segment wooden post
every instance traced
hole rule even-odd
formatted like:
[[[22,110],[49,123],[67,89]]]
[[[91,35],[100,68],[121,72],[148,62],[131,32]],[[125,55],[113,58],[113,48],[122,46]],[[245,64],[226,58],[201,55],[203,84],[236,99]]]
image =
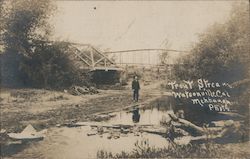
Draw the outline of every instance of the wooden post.
[[[94,70],[95,65],[93,53],[93,52],[92,48],[90,52],[91,54],[92,66]]]
[[[106,58],[104,59],[105,71],[109,71],[107,69],[107,65]]]

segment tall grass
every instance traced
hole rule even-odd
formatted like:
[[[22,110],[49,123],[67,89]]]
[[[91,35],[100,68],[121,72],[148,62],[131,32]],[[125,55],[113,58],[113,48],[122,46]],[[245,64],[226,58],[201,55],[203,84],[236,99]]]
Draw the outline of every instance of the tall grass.
[[[135,144],[135,147],[132,152],[127,152],[123,151],[119,153],[114,154],[114,153],[101,150],[97,152],[97,158],[149,158],[210,158],[221,157],[220,154],[220,150],[218,145],[213,143],[198,144],[190,145],[192,144],[184,145],[177,145],[173,143],[170,143],[167,147],[163,148],[157,148],[153,146],[150,146],[148,140],[143,140],[145,141],[138,142],[138,140]]]

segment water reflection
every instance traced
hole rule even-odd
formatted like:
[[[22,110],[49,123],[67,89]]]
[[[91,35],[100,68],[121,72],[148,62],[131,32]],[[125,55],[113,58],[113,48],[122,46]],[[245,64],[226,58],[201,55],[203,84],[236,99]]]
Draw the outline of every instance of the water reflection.
[[[135,110],[135,113],[132,109],[132,111],[123,111],[115,113],[113,114],[116,116],[107,121],[103,123],[116,124],[124,124],[131,125],[135,124],[146,125],[160,125],[160,123],[163,119],[166,121],[170,120],[168,113],[173,111],[167,110],[159,110],[155,107],[153,108],[145,109],[141,109]],[[137,119],[135,123],[133,119]],[[138,114],[137,112],[138,110]]]
[[[131,112],[133,112],[132,119],[134,123],[138,123],[140,120],[139,108],[133,108],[135,109]]]

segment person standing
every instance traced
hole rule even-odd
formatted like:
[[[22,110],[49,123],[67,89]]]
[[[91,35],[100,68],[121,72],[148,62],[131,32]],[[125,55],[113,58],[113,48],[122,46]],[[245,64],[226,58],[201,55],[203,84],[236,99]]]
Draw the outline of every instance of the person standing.
[[[135,76],[133,81],[132,82],[133,97],[133,100],[137,102],[138,102],[139,96],[140,85],[138,79],[138,78],[139,77]]]

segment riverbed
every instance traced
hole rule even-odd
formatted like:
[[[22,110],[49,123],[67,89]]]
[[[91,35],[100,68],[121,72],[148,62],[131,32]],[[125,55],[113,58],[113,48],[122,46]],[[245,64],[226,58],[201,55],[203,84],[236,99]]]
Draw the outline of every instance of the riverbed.
[[[136,131],[132,131],[125,134],[124,133],[120,133],[115,130],[109,130],[109,132],[104,133],[100,134],[90,135],[88,133],[93,131],[94,128],[89,126],[81,126],[77,127],[53,127],[48,129],[46,136],[43,140],[39,141],[31,142],[14,146],[14,148],[6,149],[6,151],[10,151],[12,152],[4,156],[7,158],[46,158],[50,159],[59,158],[64,159],[91,158],[95,158],[98,151],[102,150],[114,153],[119,153],[123,151],[127,152],[131,152],[135,147],[135,143],[145,142],[146,141],[150,146],[160,148],[166,147],[168,144],[167,140],[163,137],[159,135],[144,132]],[[160,125],[161,120],[168,120],[168,113],[172,111],[160,108],[158,104],[158,107],[139,108],[138,112],[140,115],[139,121],[133,121],[133,111],[129,110],[124,110],[117,112],[112,113],[113,117],[106,121],[98,122],[99,124],[104,125],[113,125],[118,124],[127,125],[131,125],[134,127],[141,125],[153,125],[155,126]],[[118,133],[115,138],[110,137],[111,135]]]

